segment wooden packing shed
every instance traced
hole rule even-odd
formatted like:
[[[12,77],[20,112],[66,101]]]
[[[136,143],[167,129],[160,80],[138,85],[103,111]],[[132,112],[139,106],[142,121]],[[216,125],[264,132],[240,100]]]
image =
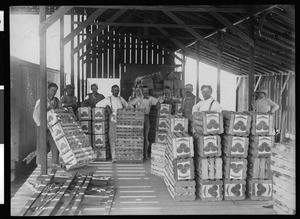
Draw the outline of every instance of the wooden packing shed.
[[[76,85],[78,101],[82,101],[87,92],[87,78],[121,78],[121,95],[126,98],[129,96],[126,85],[128,76],[132,78],[162,70],[169,71],[181,68],[183,82],[185,77],[184,70],[186,57],[190,57],[210,65],[217,67],[217,100],[220,101],[220,79],[221,69],[239,76],[236,86],[237,94],[237,111],[252,110],[252,104],[254,100],[254,91],[260,86],[265,86],[268,90],[270,98],[280,105],[280,109],[275,114],[275,127],[283,132],[281,141],[286,135],[292,138],[295,134],[295,79],[295,5],[199,5],[183,6],[171,5],[167,6],[161,5],[85,5],[75,6],[10,6],[10,14],[38,14],[40,18],[39,30],[40,42],[40,70],[37,97],[41,99],[41,134],[37,140],[42,147],[41,152],[41,175],[47,174],[46,143],[46,97],[47,93],[46,60],[46,33],[49,27],[59,20],[60,24],[60,91],[62,96],[65,83],[64,49],[67,44],[71,42],[71,84]],[[67,14],[71,16],[71,33],[64,34],[64,18]],[[196,96],[199,96],[199,77],[197,76]],[[174,59],[180,60],[181,65],[175,65]],[[197,73],[200,65],[197,61]],[[74,70],[77,65],[77,71]]]

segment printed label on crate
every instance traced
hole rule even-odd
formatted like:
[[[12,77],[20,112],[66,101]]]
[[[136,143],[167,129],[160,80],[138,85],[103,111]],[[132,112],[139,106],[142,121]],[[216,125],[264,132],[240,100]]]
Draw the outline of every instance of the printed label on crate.
[[[94,145],[97,146],[104,146],[105,140],[105,135],[94,135]]]
[[[167,141],[167,132],[158,132],[157,135],[157,143],[166,143]]]
[[[94,122],[93,125],[93,130],[94,134],[104,134],[105,132],[105,126],[104,122]]]
[[[241,184],[225,184],[225,195],[231,197],[237,197],[245,195],[243,193],[243,185]]]
[[[104,120],[105,118],[105,108],[101,108],[97,107],[92,109],[93,119],[96,120]]]
[[[203,184],[202,189],[203,198],[216,198],[220,197],[220,190],[219,186],[221,185],[204,185]]]
[[[217,146],[217,136],[204,136],[204,147],[203,152],[205,155],[212,154],[216,153],[218,149]]]
[[[265,132],[269,130],[270,126],[269,128],[269,122],[270,116],[268,115],[257,115],[256,118],[256,132],[259,133]]]
[[[230,168],[230,179],[243,179],[243,171],[244,165],[243,161],[231,161]]]
[[[91,108],[87,107],[82,107],[78,108],[80,109],[79,111],[80,115],[80,119],[89,119],[87,120],[91,119]]]
[[[272,184],[266,183],[255,183],[254,188],[255,196],[260,197],[268,197],[272,196]]]
[[[234,118],[233,133],[240,132],[246,132],[247,118],[249,117],[246,115],[235,115]]]
[[[272,139],[271,137],[259,136],[258,143],[258,155],[263,154],[267,154],[265,153],[270,154],[271,152],[271,145]]]
[[[243,154],[245,149],[245,144],[246,142],[245,138],[237,137],[232,137],[232,139],[231,154],[234,155]]]
[[[176,145],[176,153],[178,156],[187,155],[191,153],[191,151],[189,147],[189,138],[180,137],[182,138],[177,138]]]
[[[53,139],[57,139],[65,135],[64,134],[64,133],[62,128],[60,124],[58,122],[57,124],[53,125],[55,126],[49,127],[49,129],[52,134]]]
[[[54,114],[53,110],[51,110],[47,112],[47,122],[50,126],[54,125],[57,121],[57,118]]]
[[[177,131],[184,131],[185,129],[183,124],[185,124],[186,120],[185,118],[176,118],[174,121],[174,130]]]
[[[219,119],[219,115],[218,113],[215,113],[211,114],[207,114],[206,117],[207,131],[209,132],[216,131],[220,129]]]
[[[166,130],[167,128],[166,122],[166,118],[164,118],[160,117],[158,123],[158,129],[161,130]]]
[[[170,114],[170,105],[168,104],[161,104],[160,107],[160,116],[166,116]]]
[[[190,179],[191,177],[191,166],[190,161],[183,161],[185,162],[181,162],[177,163],[177,170],[178,180],[183,180]]]
[[[61,155],[66,153],[67,152],[71,149],[68,142],[67,141],[65,137],[63,137],[56,141],[56,145],[58,149],[61,154]]]

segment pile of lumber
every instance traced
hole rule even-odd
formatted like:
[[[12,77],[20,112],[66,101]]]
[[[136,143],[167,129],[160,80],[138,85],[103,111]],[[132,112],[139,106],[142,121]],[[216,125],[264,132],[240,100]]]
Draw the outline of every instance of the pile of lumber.
[[[143,163],[143,158],[144,136],[143,134],[144,130],[144,109],[124,109],[117,109],[117,121],[116,154],[116,163]]]
[[[295,194],[296,186],[296,181],[295,177],[296,173],[295,166],[295,141],[290,143],[276,143],[272,149],[271,160],[271,169],[273,172],[273,195],[274,203],[273,208],[277,214],[296,214],[296,192]]]
[[[95,159],[95,155],[88,138],[81,128],[76,119],[75,115],[64,109],[52,109],[47,112],[47,125],[53,138],[57,148],[63,161],[62,167],[67,170],[85,165],[89,163]]]

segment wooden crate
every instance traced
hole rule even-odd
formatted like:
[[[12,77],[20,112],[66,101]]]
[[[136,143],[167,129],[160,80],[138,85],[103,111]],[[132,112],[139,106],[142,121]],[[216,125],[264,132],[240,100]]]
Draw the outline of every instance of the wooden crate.
[[[248,111],[244,113],[246,113],[252,117],[251,126],[251,127],[250,131],[252,135],[274,135],[275,133],[273,126],[274,120],[274,116],[268,113],[264,113]]]
[[[223,178],[226,179],[242,180],[246,179],[247,175],[247,159],[243,158],[233,158],[223,156]]]
[[[100,135],[92,135],[93,140],[93,144],[92,144],[94,148],[104,148],[109,146],[109,141],[108,134],[104,134]]]
[[[194,149],[195,155],[197,154],[198,156],[203,157],[217,157],[221,156],[221,139],[219,135],[212,135],[206,136],[196,133],[193,135]]]
[[[271,155],[271,149],[273,148],[274,144],[274,136],[260,136],[250,135],[249,138],[250,141],[249,146],[249,154],[253,155],[251,156],[262,157],[270,157]]]
[[[165,163],[166,161],[165,168],[168,169],[173,174],[174,180],[178,181],[183,180],[193,180],[194,178],[194,162],[193,158],[171,159],[173,158],[170,157],[171,153],[168,147],[167,146],[165,153]]]
[[[196,181],[196,195],[204,202],[218,201],[222,201],[223,197],[223,181],[221,180],[198,180],[200,181]]]
[[[118,109],[117,112],[117,122],[120,121],[128,122],[133,121],[144,121],[144,109],[138,109],[125,108],[121,109]]]
[[[167,131],[167,125],[166,118],[164,117],[157,117],[157,130],[162,131]]]
[[[195,133],[195,132],[201,134],[205,135],[209,135],[222,134],[224,130],[223,129],[223,117],[221,113],[215,112],[209,111],[211,112],[205,111],[203,112],[194,112],[192,118],[192,128],[193,128],[192,132]]]
[[[102,107],[94,107],[96,108],[92,108],[92,120],[95,121],[107,121],[109,116],[107,109]]]
[[[90,120],[92,119],[91,108],[92,107],[79,107],[77,111],[78,113],[78,119],[81,120]]]
[[[171,104],[159,104],[159,106],[157,110],[157,116],[161,117],[165,117],[169,115],[171,115],[171,106],[172,108]]]
[[[80,126],[76,123],[64,123],[58,122],[51,127],[49,126],[48,128],[54,140],[70,134],[71,133],[74,135],[82,134],[82,130],[80,130]]]
[[[246,197],[246,180],[223,180],[224,188],[224,200],[244,200]]]
[[[222,170],[222,166],[223,162],[221,157],[207,158],[203,158],[196,155],[194,158],[195,170],[196,179],[200,180],[209,180],[222,179],[222,175],[223,171]]]
[[[166,118],[167,131],[170,132],[187,132],[188,130],[188,119],[186,117],[177,115],[168,115]]]
[[[151,144],[151,174],[157,175],[158,176],[163,177],[164,173],[165,159],[165,150],[167,146],[166,144],[160,143],[155,143]]]
[[[92,121],[92,134],[96,135],[100,135],[103,134],[101,135],[108,133],[109,130],[108,125],[109,127],[108,122],[104,121]]]
[[[222,134],[221,138],[222,150],[224,154],[228,157],[238,157],[245,158],[248,156],[248,152],[249,138],[247,137],[239,136],[235,136],[224,134]]]
[[[279,214],[295,214],[296,210],[296,179],[295,175],[296,171],[295,160],[295,142],[290,143],[275,143],[272,149],[271,160],[271,169],[273,172],[273,188],[274,210]]]
[[[172,159],[174,158],[178,158],[193,157],[194,155],[193,137],[191,136],[186,132],[180,132],[182,133],[176,132],[168,132],[167,137],[167,143],[171,153],[172,153]]]
[[[248,156],[248,177],[255,179],[270,179],[272,178],[271,165],[271,158],[261,157]]]
[[[95,151],[95,152],[97,156],[95,160],[98,161],[104,161],[108,160],[111,156],[110,157],[110,152],[109,148],[98,148],[93,150]]]
[[[261,200],[259,201],[271,200],[272,198],[273,188],[273,184],[272,179],[265,180],[259,179],[253,179],[249,178],[248,180],[247,178],[247,187],[246,192],[248,196],[251,200]]]
[[[223,117],[224,129],[224,133],[228,134],[228,135],[247,136],[250,134],[251,120],[251,116],[245,113],[230,111],[223,110],[222,113]]]
[[[167,132],[165,131],[156,131],[155,142],[158,143],[167,143]]]
[[[80,126],[83,132],[84,133],[88,134],[92,134],[92,122],[87,120],[81,120],[80,122]]]
[[[74,113],[70,113],[70,112],[64,109],[52,109],[48,111],[47,112],[47,124],[50,128],[58,122],[60,122],[73,123],[77,121],[76,116],[75,117]]]

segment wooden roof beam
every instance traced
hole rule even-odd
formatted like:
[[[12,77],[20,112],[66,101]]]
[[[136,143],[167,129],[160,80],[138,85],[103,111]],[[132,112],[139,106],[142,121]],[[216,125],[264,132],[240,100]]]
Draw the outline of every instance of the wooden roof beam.
[[[74,7],[72,6],[62,6],[57,10],[49,17],[41,22],[39,26],[39,35],[43,34],[47,29],[63,16],[70,10]]]
[[[186,26],[185,29],[195,37],[201,42],[205,45],[207,46],[216,53],[219,54],[220,52],[221,51],[210,42],[208,41],[194,30],[194,29],[191,28]],[[170,17],[178,24],[185,25],[185,23],[175,15],[171,12],[167,11],[163,11],[166,15]]]
[[[104,9],[100,8],[98,9],[88,17],[85,21],[81,22],[80,23],[75,30],[74,30],[69,34],[62,40],[62,44],[63,46],[65,45],[72,39],[77,35],[85,28],[89,25],[98,17],[108,9]]]
[[[210,14],[216,19],[227,27],[232,30],[233,34],[234,33],[246,42],[252,47],[254,47],[254,39],[253,41],[250,37],[240,30],[224,17],[221,15],[215,12],[211,12]]]
[[[89,42],[95,37],[99,35],[100,34],[102,30],[103,30],[108,26],[104,26],[99,28],[91,34],[83,41],[78,45],[77,46],[73,51],[73,55],[75,54],[84,46]],[[114,15],[107,20],[107,22],[112,22],[114,21],[121,16],[121,15],[127,11],[128,10],[125,9],[117,11]]]

